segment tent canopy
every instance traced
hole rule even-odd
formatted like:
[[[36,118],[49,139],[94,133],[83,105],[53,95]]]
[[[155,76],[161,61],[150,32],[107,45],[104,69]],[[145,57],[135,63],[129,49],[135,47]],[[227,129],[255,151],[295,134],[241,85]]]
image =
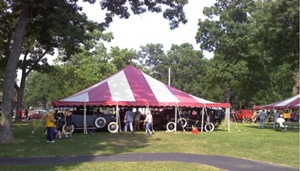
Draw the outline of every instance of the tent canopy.
[[[261,108],[268,109],[282,109],[289,108],[293,109],[298,108],[300,107],[300,94],[298,94],[294,96],[284,100],[273,103],[263,106],[255,106],[252,108],[257,109],[263,109]]]
[[[145,106],[171,107],[175,106],[180,107],[223,107],[225,108],[230,107],[230,103],[217,103],[213,102],[191,95],[180,90],[176,89],[161,82],[144,73],[138,69],[130,65],[113,75],[73,95],[61,100],[55,101],[52,102],[52,106],[90,106]]]

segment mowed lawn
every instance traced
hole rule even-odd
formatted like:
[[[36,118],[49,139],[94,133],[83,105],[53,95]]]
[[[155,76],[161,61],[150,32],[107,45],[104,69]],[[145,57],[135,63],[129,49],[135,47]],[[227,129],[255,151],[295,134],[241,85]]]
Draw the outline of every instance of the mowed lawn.
[[[121,133],[113,134],[103,131],[85,135],[82,131],[74,133],[72,138],[59,140],[54,143],[46,143],[45,127],[39,127],[33,135],[32,131],[35,127],[31,122],[25,123],[13,123],[13,129],[14,135],[19,143],[7,144],[1,144],[1,150],[0,157],[21,157],[54,156],[85,155],[92,155],[96,154],[105,155],[125,153],[144,153],[169,152],[217,155],[235,157],[264,162],[299,168],[299,129],[289,129],[286,133],[274,131],[272,128],[271,123],[266,125],[266,128],[260,130],[256,125],[231,123],[230,134],[227,130],[228,126],[224,124],[216,131],[209,133],[201,133],[194,135],[189,131],[183,132],[181,129],[174,133],[162,131],[157,131],[151,136],[146,136],[144,131],[136,132],[134,134],[128,133]],[[177,162],[113,162],[114,164],[107,162],[95,163],[69,164],[52,166],[49,168],[45,166],[0,166],[0,170],[82,170],[87,167],[90,170],[101,168],[104,170],[128,170],[134,168],[134,170],[183,170],[181,168],[192,170],[200,170],[196,168],[203,170],[220,170],[213,167],[196,164],[189,164]]]

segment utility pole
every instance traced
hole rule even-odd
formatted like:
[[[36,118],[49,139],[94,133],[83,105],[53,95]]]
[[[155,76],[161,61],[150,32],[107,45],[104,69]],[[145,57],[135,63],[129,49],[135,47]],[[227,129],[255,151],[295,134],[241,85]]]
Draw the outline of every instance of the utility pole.
[[[169,66],[168,71],[168,84],[170,87],[170,82],[171,72],[171,68]]]

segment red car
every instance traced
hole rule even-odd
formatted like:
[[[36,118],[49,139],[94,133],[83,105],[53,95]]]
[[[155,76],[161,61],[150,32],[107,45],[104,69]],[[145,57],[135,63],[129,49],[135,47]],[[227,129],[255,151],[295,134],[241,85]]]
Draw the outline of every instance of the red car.
[[[32,110],[34,111],[30,111],[28,114],[29,119],[40,119],[47,114],[47,111],[45,110]]]
[[[253,114],[252,111],[253,110],[241,110],[243,109],[239,110],[235,112],[235,117],[236,115],[237,120],[243,120],[245,116],[246,117],[248,117],[246,118],[251,119]]]

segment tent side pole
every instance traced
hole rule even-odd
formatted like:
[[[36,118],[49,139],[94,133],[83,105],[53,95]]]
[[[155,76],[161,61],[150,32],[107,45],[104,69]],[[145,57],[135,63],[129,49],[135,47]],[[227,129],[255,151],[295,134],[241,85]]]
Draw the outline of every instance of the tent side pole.
[[[175,133],[177,130],[177,115],[178,111],[177,113],[178,107],[176,105],[175,110]]]
[[[84,101],[84,132],[82,133],[87,134],[87,130],[86,119],[86,101]]]
[[[202,109],[202,113],[201,111],[202,115],[201,122],[201,132],[203,132],[203,129],[204,125],[203,127],[204,121],[204,114],[205,110],[204,112],[205,105]]]
[[[118,126],[118,134],[120,132],[121,128],[120,120],[119,111],[119,107],[117,102],[116,109],[116,122]]]
[[[226,110],[225,117],[227,115],[228,129],[228,133],[230,133],[230,108],[226,108],[225,112]]]

